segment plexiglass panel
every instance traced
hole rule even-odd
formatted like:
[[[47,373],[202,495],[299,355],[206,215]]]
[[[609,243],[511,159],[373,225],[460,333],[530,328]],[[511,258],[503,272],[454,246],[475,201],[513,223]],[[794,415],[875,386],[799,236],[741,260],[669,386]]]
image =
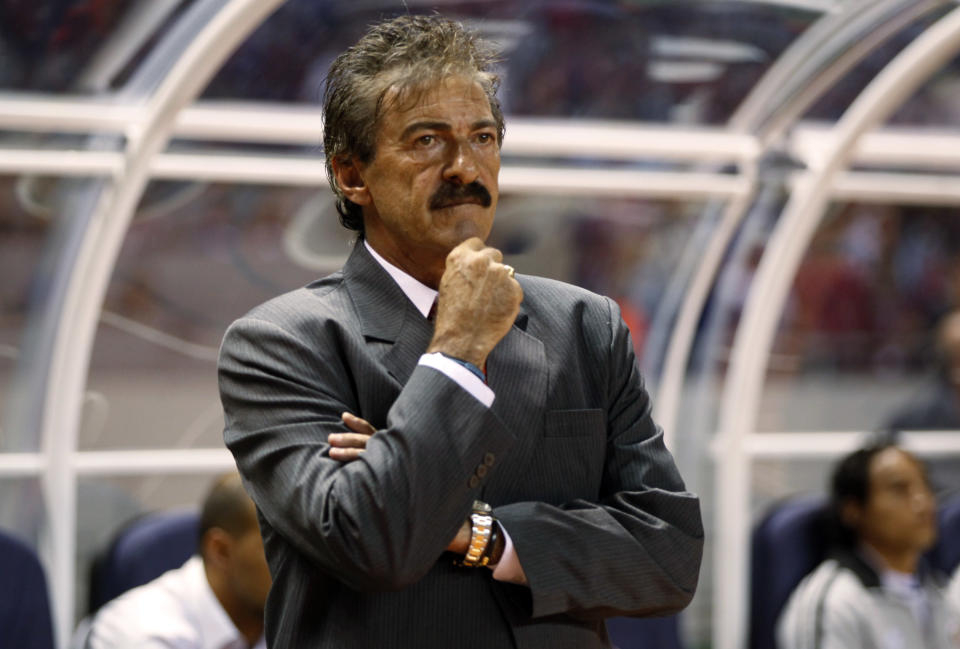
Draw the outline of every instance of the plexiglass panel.
[[[649,3],[611,2],[486,2],[444,2],[443,14],[471,24],[502,47],[504,84],[501,98],[508,113],[520,115],[581,117],[691,123],[723,123],[779,54],[820,14],[753,2],[693,2]],[[408,11],[433,11],[434,5],[377,1],[317,3],[312,0],[290,0],[241,47],[208,88],[206,97],[218,98],[316,102],[330,62],[372,23],[382,18]]]
[[[256,304],[338,269],[350,251],[351,235],[339,225],[328,190],[228,186],[185,183],[153,183],[125,240],[106,298],[92,357],[80,442],[80,449],[197,447],[222,448],[222,421],[215,374],[217,348],[227,325]],[[647,332],[661,302],[665,282],[672,275],[702,210],[702,205],[605,198],[556,199],[511,195],[502,197],[490,243],[505,251],[507,260],[519,270],[572,282],[616,299],[633,331],[637,353],[642,353]]]
[[[950,10],[952,3],[943,3],[943,6],[921,12],[920,16],[882,42],[879,46],[874,48],[863,60],[846,74],[825,93],[810,109],[804,118],[831,122],[839,119],[854,100],[880,72],[906,47]],[[917,105],[908,102],[899,112],[895,122],[917,111]],[[905,15],[911,12],[902,11]]]
[[[24,330],[31,309],[37,307],[45,296],[45,285],[39,272],[51,225],[51,214],[31,198],[29,179],[0,176],[0,276],[3,280],[0,284],[0,422],[2,422],[11,393],[13,378],[22,347]],[[24,440],[13,440],[0,432],[0,450],[13,451],[35,450],[35,446],[27,445]]]
[[[227,325],[254,305],[278,293],[298,287],[316,276],[319,271],[296,264],[285,252],[286,231],[313,192],[249,187],[208,186],[194,183],[153,183],[148,189],[127,236],[107,294],[92,357],[86,404],[89,410],[81,432],[80,448],[222,447],[221,432],[222,425],[215,371],[217,348]],[[345,236],[334,254],[346,255]]]
[[[800,430],[882,430],[912,409],[922,407],[937,393],[960,404],[960,390],[948,389],[934,342],[936,329],[942,317],[960,304],[960,213],[957,209],[846,204],[834,206],[817,231],[793,281],[785,313],[781,319],[767,373],[758,428],[763,431]]]
[[[119,85],[130,68],[138,62],[153,43],[157,33],[169,27],[171,22],[192,0],[41,0],[29,2],[7,0],[0,3],[0,90],[11,90],[50,93],[103,93]]]

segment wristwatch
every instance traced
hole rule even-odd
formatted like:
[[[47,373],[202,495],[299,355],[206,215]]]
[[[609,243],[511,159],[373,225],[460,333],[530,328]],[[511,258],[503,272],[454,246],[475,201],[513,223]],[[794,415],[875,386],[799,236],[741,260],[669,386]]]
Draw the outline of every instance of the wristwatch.
[[[487,565],[490,559],[487,550],[494,532],[496,521],[492,514],[492,508],[488,504],[475,499],[470,516],[471,534],[468,550],[459,564],[465,567],[477,567]]]

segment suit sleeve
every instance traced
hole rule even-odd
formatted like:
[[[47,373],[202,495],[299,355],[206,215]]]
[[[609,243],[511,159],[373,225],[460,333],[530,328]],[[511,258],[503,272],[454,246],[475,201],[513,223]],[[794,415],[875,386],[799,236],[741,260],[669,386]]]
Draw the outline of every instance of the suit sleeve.
[[[607,445],[600,501],[577,500],[556,506],[540,502],[518,502],[494,510],[511,537],[529,584],[533,617],[565,613],[587,619],[620,615],[665,615],[682,609],[692,598],[697,582],[702,552],[703,532],[698,498],[687,491],[663,440],[663,433],[651,419],[651,403],[639,373],[629,333],[614,302],[607,300],[608,318],[602,339],[609,369],[607,388]]]
[[[513,437],[493,413],[442,372],[421,365],[415,369],[387,414],[386,428],[372,437],[360,459],[345,464],[329,458],[328,433],[347,431],[339,418],[343,410],[357,413],[356,384],[364,379],[353,374],[345,359],[352,353],[346,340],[332,333],[320,334],[320,344],[265,320],[245,318],[230,326],[221,348],[219,375],[221,396],[225,413],[225,441],[234,456],[250,495],[269,524],[319,569],[358,590],[396,590],[416,582],[432,567],[465,519],[480,486],[468,484],[473,470],[487,452],[504,452],[513,442]]]

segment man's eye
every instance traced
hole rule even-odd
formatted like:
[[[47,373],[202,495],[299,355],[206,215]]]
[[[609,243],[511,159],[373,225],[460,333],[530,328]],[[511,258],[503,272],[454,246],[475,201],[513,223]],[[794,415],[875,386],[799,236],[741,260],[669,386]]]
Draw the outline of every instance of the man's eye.
[[[418,137],[416,141],[418,145],[423,146],[428,146],[434,143],[436,137],[432,135],[423,135]]]
[[[485,144],[490,143],[493,139],[492,134],[488,133],[481,133],[477,136],[478,142]]]

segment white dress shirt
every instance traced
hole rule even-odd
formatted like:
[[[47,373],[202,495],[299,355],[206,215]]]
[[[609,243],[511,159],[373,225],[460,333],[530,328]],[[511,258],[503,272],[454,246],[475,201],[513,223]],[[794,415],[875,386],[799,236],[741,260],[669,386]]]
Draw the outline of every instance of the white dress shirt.
[[[491,388],[465,367],[439,353],[429,353],[421,356],[419,363],[440,371],[489,408],[493,403],[495,395]],[[364,244],[373,257],[389,274],[422,315],[427,318],[437,297],[438,292],[423,284],[385,259],[364,239]],[[505,541],[504,551],[498,564],[492,565],[494,579],[515,583],[526,584],[526,579],[509,534],[501,525],[500,530],[504,533]]]
[[[201,557],[193,556],[182,567],[167,572],[149,583],[128,591],[105,605],[94,618],[87,642],[90,649],[249,649],[249,645],[223,608],[209,585]],[[262,636],[253,649],[266,649],[265,641]]]
[[[958,566],[954,573],[947,590],[947,601],[949,606],[951,606],[957,619],[960,619],[960,566]],[[958,644],[960,644],[960,637],[958,637]]]

